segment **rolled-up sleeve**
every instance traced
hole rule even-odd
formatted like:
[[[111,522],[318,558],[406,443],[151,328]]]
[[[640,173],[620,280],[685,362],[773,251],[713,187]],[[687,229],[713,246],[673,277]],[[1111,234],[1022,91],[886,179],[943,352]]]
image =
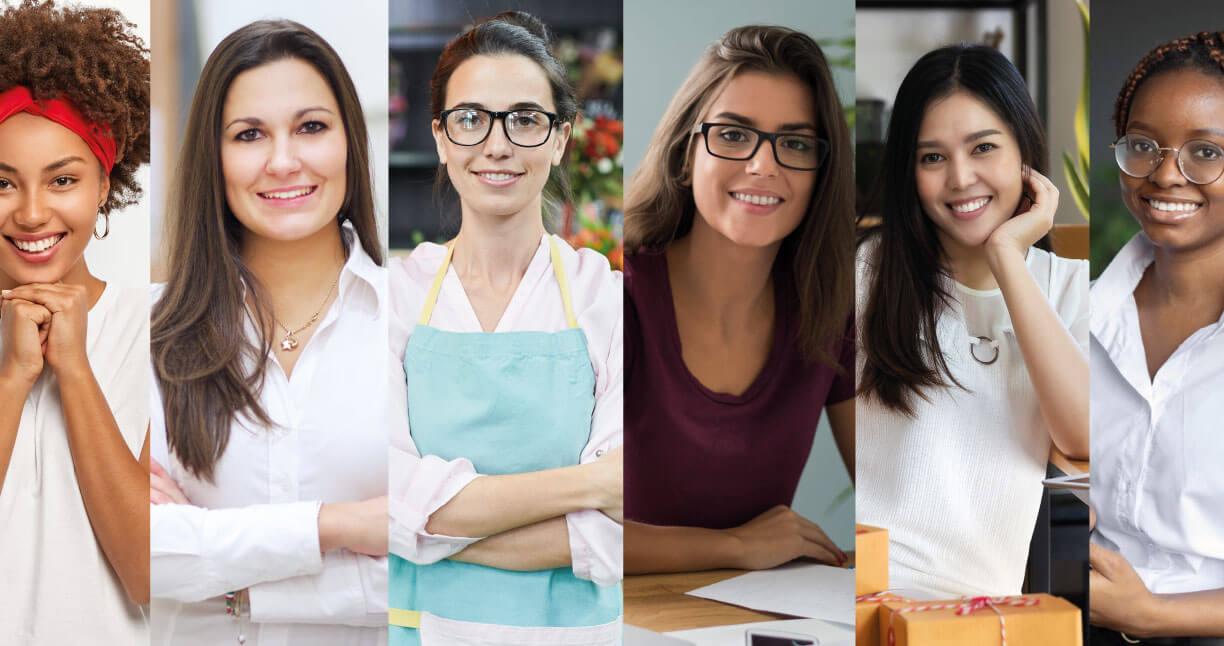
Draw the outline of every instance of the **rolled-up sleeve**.
[[[401,364],[393,351],[387,371],[393,411],[389,471],[389,551],[413,563],[426,565],[448,558],[484,537],[456,537],[428,533],[426,527],[431,515],[446,504],[475,478],[479,477],[470,461],[463,458],[448,461],[436,456],[422,456],[412,439],[408,420],[406,382]]]
[[[618,272],[609,272],[606,259],[586,255],[594,252],[584,251],[579,263],[576,293],[584,293],[591,301],[578,318],[591,343],[592,361],[596,371],[596,398],[590,438],[582,453],[581,463],[591,462],[623,444],[623,399],[624,338],[622,275]],[[614,585],[623,579],[623,525],[598,510],[583,510],[566,515],[573,571],[576,576],[603,586]]]

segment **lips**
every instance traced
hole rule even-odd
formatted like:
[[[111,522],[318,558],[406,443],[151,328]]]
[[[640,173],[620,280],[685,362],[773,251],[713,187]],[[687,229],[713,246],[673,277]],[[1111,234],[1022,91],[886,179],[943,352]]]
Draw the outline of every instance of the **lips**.
[[[312,185],[310,186],[303,186],[280,188],[265,192],[256,193],[262,198],[266,200],[271,200],[288,201],[308,196],[312,194],[317,190],[317,186]]]
[[[766,193],[735,191],[728,193],[732,198],[738,201],[757,206],[774,206],[785,201],[781,197],[774,194]]]
[[[966,220],[975,218],[982,214],[988,206],[993,200],[993,196],[982,196],[947,202],[946,205],[954,217]]]
[[[1193,200],[1165,197],[1146,196],[1140,199],[1148,206],[1147,210],[1150,217],[1157,222],[1166,223],[1179,222],[1190,218],[1200,211],[1203,202]]]
[[[19,237],[5,236],[5,238],[14,248],[18,257],[28,262],[37,263],[47,262],[54,256],[59,247],[58,245],[66,238],[66,232],[38,236],[27,236]]]
[[[498,187],[508,186],[514,183],[526,173],[502,170],[485,170],[481,171],[473,171],[473,174],[483,183],[487,185]]]

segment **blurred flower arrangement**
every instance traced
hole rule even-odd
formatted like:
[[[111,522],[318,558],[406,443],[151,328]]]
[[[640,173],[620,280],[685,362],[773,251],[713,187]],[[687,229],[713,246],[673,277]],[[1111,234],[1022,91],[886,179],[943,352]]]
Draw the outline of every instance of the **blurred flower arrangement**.
[[[583,108],[573,125],[569,148],[568,171],[573,200],[564,209],[559,233],[577,248],[588,247],[606,255],[614,268],[620,269],[623,264],[622,224],[623,220],[623,156],[624,126],[619,117],[623,76],[623,67],[619,31],[611,27],[586,32],[575,38],[563,38],[556,52],[565,65]]]

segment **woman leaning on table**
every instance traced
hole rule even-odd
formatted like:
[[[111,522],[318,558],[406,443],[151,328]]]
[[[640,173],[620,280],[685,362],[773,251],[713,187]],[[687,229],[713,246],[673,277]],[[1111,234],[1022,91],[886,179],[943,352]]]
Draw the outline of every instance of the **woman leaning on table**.
[[[157,287],[152,324],[152,348],[156,382],[153,394],[151,552],[154,644],[215,644],[374,645],[385,644],[387,397],[379,364],[385,353],[387,303],[364,116],[354,85],[339,56],[318,34],[297,23],[280,20],[254,22],[225,37],[205,62],[190,109],[170,207],[167,282]]]
[[[733,29],[711,44],[672,99],[631,182],[626,201],[626,570],[632,573],[677,572],[723,568],[768,569],[804,557],[834,565],[847,558],[818,525],[790,508],[825,410],[847,472],[854,474],[853,344],[848,329],[853,290],[853,164],[848,129],[823,51],[808,35],[784,27],[746,26]]]
[[[1224,428],[1224,246],[1224,32],[1203,32],[1158,46],[1136,65],[1116,100],[1114,153],[1119,166],[1123,201],[1142,229],[1113,259],[1092,287],[1092,503],[1097,519],[1090,552],[1090,595],[1093,644],[1169,644],[1203,646],[1224,644]]]

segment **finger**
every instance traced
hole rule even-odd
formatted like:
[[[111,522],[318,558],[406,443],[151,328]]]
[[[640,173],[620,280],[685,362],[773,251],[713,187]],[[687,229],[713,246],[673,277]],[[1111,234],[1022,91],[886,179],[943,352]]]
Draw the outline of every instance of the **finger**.
[[[12,311],[16,317],[27,319],[39,325],[43,325],[50,322],[52,317],[52,312],[42,304],[24,299],[12,300]]]
[[[164,477],[168,478],[169,476],[163,467],[154,459],[150,457],[150,461],[151,473]]]
[[[810,542],[805,542],[803,549],[803,556],[813,559],[821,563],[832,565],[841,565],[841,560],[832,552],[822,545]]]
[[[55,313],[62,312],[71,305],[72,296],[61,287],[42,284],[32,284],[14,287],[6,297],[23,299],[43,306]]]
[[[816,523],[799,516],[800,526],[800,534],[806,540],[818,543],[837,556],[839,561],[845,561],[846,555],[827,535]]]
[[[150,490],[150,502],[153,504],[165,504],[169,502],[169,498],[160,492],[155,490]]]
[[[1094,543],[1089,543],[1089,564],[1093,571],[1100,573],[1100,575],[1108,579],[1113,579],[1114,562],[1112,556],[1117,553],[1100,546]]]

